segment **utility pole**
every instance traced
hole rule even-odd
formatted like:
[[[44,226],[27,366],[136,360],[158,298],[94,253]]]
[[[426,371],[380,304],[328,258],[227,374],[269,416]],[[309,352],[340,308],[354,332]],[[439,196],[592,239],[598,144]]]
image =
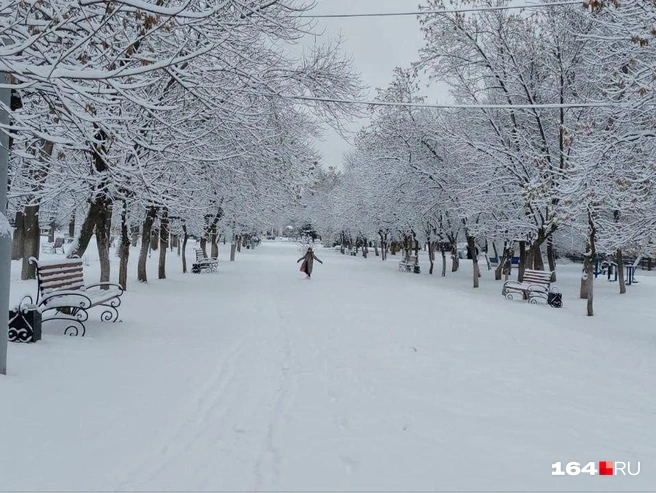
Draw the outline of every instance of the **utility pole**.
[[[5,130],[0,130],[0,375],[6,375],[9,313],[9,296],[11,272],[11,229],[7,217],[8,172],[9,152],[9,137],[7,133],[9,122],[9,111],[11,107],[11,99],[10,78],[8,74],[0,72],[0,124]]]

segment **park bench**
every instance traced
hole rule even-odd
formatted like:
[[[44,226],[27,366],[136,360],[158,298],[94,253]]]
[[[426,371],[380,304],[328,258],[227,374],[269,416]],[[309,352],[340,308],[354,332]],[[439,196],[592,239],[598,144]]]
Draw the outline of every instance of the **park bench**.
[[[552,272],[548,272],[529,269],[525,269],[522,282],[511,280],[504,282],[502,290],[502,295],[510,300],[514,299],[515,295],[521,295],[523,300],[527,300],[530,303],[537,303],[539,299],[543,299],[550,305],[556,307],[562,306],[562,296],[555,287],[551,285]]]
[[[122,287],[117,284],[104,282],[88,285],[84,284],[82,260],[78,258],[49,261],[40,261],[33,257],[29,261],[35,264],[38,286],[36,305],[41,313],[55,311],[52,315],[42,317],[42,323],[54,320],[66,321],[69,325],[64,329],[64,334],[74,336],[84,336],[86,332],[85,323],[88,319],[88,309],[99,306],[105,308],[99,319],[106,322],[116,322],[119,316],[117,308],[121,303]]]
[[[54,243],[47,243],[41,246],[41,251],[44,253],[56,254],[59,250],[64,255],[64,242],[65,242],[63,237],[59,237],[55,239]]]
[[[413,272],[419,275],[420,271],[420,267],[418,264],[418,256],[409,256],[407,260],[403,258],[399,263],[398,267],[399,271],[408,272]]]
[[[200,273],[204,270],[211,272],[216,272],[218,264],[218,259],[214,258],[208,258],[205,253],[202,249],[195,249],[196,261],[192,265],[192,273]]]

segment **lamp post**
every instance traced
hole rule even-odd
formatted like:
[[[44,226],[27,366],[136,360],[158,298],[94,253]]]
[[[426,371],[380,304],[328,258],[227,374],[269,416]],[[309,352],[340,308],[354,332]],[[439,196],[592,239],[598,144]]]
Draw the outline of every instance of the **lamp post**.
[[[9,111],[11,103],[10,79],[8,74],[0,72],[0,125],[4,127],[6,131],[0,131],[0,374],[6,375],[9,313],[9,297],[11,262],[11,231],[7,217],[8,170],[9,152],[9,137],[6,130],[9,123]]]

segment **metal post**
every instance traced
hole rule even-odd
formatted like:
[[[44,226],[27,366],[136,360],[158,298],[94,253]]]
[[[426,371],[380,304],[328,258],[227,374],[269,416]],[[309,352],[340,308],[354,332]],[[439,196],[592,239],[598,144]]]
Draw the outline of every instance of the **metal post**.
[[[0,131],[0,374],[6,375],[7,365],[7,353],[9,313],[9,300],[11,261],[11,233],[7,217],[8,168],[9,154],[9,140],[7,132]],[[0,123],[6,128],[9,123],[9,113],[1,107],[3,106],[8,110],[11,103],[11,91],[9,87],[10,77],[5,73],[0,73],[0,111]]]

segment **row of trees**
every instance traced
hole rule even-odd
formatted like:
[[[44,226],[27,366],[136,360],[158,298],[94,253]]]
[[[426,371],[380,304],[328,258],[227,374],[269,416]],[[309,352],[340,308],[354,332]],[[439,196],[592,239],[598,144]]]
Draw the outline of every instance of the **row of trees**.
[[[622,273],[623,255],[653,254],[653,234],[656,218],[654,181],[656,149],[654,93],[656,1],[650,0],[586,1],[582,5],[550,6],[523,11],[494,9],[465,13],[426,15],[421,24],[425,42],[418,61],[409,69],[396,69],[390,86],[379,91],[378,100],[407,104],[372,107],[370,124],[357,136],[354,150],[346,158],[344,175],[324,178],[312,197],[313,224],[324,234],[406,242],[411,237],[430,244],[431,265],[437,249],[465,241],[471,250],[488,245],[498,251],[502,264],[515,248],[521,256],[519,277],[525,267],[556,271],[556,249],[564,250],[564,238],[576,237],[586,261],[581,296],[588,299],[587,314],[593,315],[592,262],[598,252],[615,255]],[[448,84],[453,103],[466,108],[441,110],[423,107],[417,73],[424,70],[437,82]],[[504,7],[512,3],[505,0],[429,0],[428,8]],[[473,286],[478,287],[478,264],[474,257]]]
[[[232,237],[264,228],[284,209],[299,201],[302,189],[314,180],[320,161],[312,145],[321,121],[336,124],[350,111],[345,105],[305,101],[303,105],[278,95],[341,99],[358,98],[361,86],[337,45],[317,45],[295,57],[298,41],[315,27],[301,17],[313,4],[296,0],[187,0],[183,1],[81,0],[7,0],[0,12],[0,70],[12,75],[11,124],[1,129],[11,136],[9,211],[14,222],[14,259],[23,258],[23,279],[35,277],[29,258],[39,256],[41,226],[64,227],[76,236],[69,255],[82,256],[95,235],[101,262],[101,281],[110,280],[109,243],[112,230],[119,232],[120,283],[126,287],[129,251],[136,235],[142,238],[137,279],[145,282],[148,245],[154,228],[165,243],[171,233],[185,244],[190,235],[199,236],[215,250],[220,233]],[[161,266],[158,277],[167,275]]]

